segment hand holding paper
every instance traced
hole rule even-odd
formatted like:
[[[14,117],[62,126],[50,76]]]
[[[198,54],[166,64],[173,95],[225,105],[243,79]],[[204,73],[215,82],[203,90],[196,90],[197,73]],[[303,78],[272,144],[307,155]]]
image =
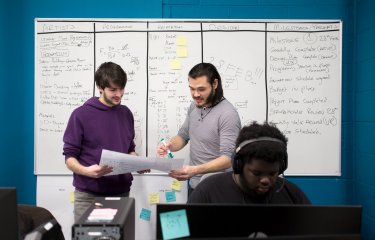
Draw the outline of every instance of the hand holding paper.
[[[169,172],[173,170],[182,168],[185,159],[158,158],[154,157],[141,157],[103,149],[100,162],[100,166],[106,165],[112,167],[113,171],[106,175],[115,175],[145,170],[146,169],[153,169],[165,172]]]

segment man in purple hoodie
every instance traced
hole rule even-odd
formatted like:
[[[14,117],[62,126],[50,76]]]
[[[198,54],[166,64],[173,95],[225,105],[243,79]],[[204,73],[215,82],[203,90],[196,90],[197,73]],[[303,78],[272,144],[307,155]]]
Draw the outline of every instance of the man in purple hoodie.
[[[94,200],[95,197],[106,196],[113,196],[128,197],[133,178],[132,173],[108,176],[104,176],[112,171],[112,167],[99,165],[101,154],[103,149],[136,155],[134,139],[135,136],[133,115],[129,108],[120,104],[124,91],[127,80],[127,76],[123,69],[117,64],[110,62],[104,62],[98,69],[95,74],[95,83],[100,93],[100,97],[93,97],[87,100],[84,104],[73,111],[68,122],[63,138],[64,144],[63,153],[65,156],[65,162],[67,166],[73,173],[73,184],[75,187],[75,195],[74,212],[76,222]]]

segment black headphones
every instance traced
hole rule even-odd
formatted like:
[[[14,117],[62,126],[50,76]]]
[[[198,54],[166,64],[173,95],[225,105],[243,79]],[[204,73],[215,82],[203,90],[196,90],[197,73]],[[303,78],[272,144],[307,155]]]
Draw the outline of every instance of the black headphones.
[[[279,139],[270,137],[261,137],[257,138],[246,140],[240,143],[238,147],[236,148],[234,157],[233,158],[233,162],[232,166],[234,173],[238,174],[242,174],[244,165],[243,161],[241,157],[240,158],[238,153],[239,153],[243,147],[249,144],[256,142],[265,141],[269,141],[281,143],[285,146],[286,146],[284,142]],[[286,169],[287,169],[288,161],[288,156],[286,151],[286,158],[284,159],[283,160],[279,170],[279,174],[283,174]]]

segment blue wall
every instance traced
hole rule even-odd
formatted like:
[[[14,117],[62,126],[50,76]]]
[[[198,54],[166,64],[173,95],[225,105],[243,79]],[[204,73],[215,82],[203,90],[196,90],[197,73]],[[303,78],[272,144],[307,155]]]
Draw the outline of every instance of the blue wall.
[[[33,175],[33,73],[33,53],[32,46],[33,42],[32,38],[26,38],[25,31],[29,31],[32,35],[32,29],[26,29],[25,20],[22,15],[24,10],[16,1],[1,1],[1,43],[2,49],[0,73],[2,77],[2,82],[3,88],[1,96],[1,114],[0,123],[2,127],[0,141],[0,154],[1,158],[0,179],[0,186],[16,186],[18,190],[18,199],[23,202],[35,202],[35,178]]]
[[[357,20],[355,27],[356,32],[355,59],[355,77],[356,81],[355,90],[355,108],[354,127],[355,131],[353,148],[354,150],[354,175],[355,203],[363,205],[364,209],[363,214],[363,234],[375,240],[375,179],[373,170],[375,169],[375,99],[375,49],[374,45],[375,33],[375,17],[374,12],[375,6],[375,2],[371,0],[358,0],[356,7]]]
[[[364,225],[365,239],[374,239],[374,232],[370,226],[375,226],[375,193],[375,185],[371,170],[375,168],[374,156],[375,152],[374,142],[375,136],[375,109],[372,105],[375,101],[375,77],[373,71],[375,64],[375,48],[370,45],[375,35],[374,3],[370,0],[203,0],[110,0],[106,1],[92,0],[15,0],[11,1],[0,1],[0,22],[2,54],[0,68],[3,84],[1,98],[2,106],[0,107],[2,132],[0,138],[1,167],[0,172],[0,186],[16,186],[18,191],[18,202],[23,203],[36,204],[36,179],[33,174],[34,146],[33,132],[34,124],[34,18],[207,18],[244,19],[342,19],[344,24],[343,39],[342,140],[342,177],[290,177],[290,179],[300,185],[310,198],[314,204],[350,204],[355,203],[364,205]]]

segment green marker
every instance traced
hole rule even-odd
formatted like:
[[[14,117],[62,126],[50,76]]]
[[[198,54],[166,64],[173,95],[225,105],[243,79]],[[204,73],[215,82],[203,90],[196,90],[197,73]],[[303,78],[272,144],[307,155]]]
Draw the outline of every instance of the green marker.
[[[173,158],[173,155],[171,151],[167,148],[167,155],[169,158]],[[161,144],[162,142],[164,146],[167,147],[167,144],[164,138],[162,138],[161,140]]]

